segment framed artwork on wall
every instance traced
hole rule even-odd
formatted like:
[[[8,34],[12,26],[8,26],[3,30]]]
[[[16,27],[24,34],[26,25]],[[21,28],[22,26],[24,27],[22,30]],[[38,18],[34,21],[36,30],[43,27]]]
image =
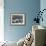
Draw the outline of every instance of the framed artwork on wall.
[[[11,24],[14,25],[24,25],[25,23],[25,14],[11,14]]]

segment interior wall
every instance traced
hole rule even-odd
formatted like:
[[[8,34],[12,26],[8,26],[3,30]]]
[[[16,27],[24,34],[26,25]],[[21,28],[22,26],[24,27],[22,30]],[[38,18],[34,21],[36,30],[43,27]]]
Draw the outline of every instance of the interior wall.
[[[43,21],[44,22],[40,21],[40,25],[45,26],[46,28],[46,10],[43,12],[42,18],[43,16]],[[41,11],[44,9],[46,9],[46,4],[46,0],[41,0],[40,3],[40,7]]]
[[[4,40],[4,4],[3,0],[0,0],[0,42],[3,42]]]
[[[22,38],[30,31],[31,31],[33,23],[35,26],[35,23],[33,21],[34,17],[38,16],[36,15],[36,11],[37,13],[40,9],[40,0],[4,0],[4,39],[8,41],[17,41],[21,38]],[[25,14],[26,18],[26,24],[22,26],[12,26],[10,23],[10,13],[18,13],[16,12],[20,13],[21,12]]]

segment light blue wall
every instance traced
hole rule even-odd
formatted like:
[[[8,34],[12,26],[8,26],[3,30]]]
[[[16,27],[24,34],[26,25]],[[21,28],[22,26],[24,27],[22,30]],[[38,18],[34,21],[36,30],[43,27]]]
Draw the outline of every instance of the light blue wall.
[[[43,23],[41,20],[40,25],[41,25],[46,27],[46,11],[44,11],[42,16],[43,18]],[[40,3],[40,7],[41,11],[44,9],[46,9],[46,0],[41,0]]]
[[[4,0],[4,34],[5,38],[4,36],[5,40],[10,41],[17,41],[21,38],[25,36],[30,30],[31,32],[32,26],[33,23],[34,25],[33,20],[35,16],[36,18],[36,14],[35,14],[38,10],[39,12],[40,6],[40,0]],[[16,13],[17,11],[21,12],[21,10],[23,14],[24,13],[26,17],[26,24],[23,26],[12,26],[10,23],[10,13]]]

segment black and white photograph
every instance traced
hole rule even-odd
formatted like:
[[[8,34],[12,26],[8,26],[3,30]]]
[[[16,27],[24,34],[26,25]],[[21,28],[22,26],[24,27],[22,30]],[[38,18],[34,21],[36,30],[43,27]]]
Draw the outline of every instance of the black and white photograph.
[[[14,25],[24,25],[25,23],[25,15],[23,14],[11,14],[11,24]]]

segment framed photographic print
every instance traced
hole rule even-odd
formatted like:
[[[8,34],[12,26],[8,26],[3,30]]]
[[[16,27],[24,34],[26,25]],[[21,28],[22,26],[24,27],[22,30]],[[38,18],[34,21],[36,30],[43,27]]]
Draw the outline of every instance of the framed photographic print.
[[[14,25],[24,25],[25,23],[25,15],[23,14],[11,14],[11,24]]]

